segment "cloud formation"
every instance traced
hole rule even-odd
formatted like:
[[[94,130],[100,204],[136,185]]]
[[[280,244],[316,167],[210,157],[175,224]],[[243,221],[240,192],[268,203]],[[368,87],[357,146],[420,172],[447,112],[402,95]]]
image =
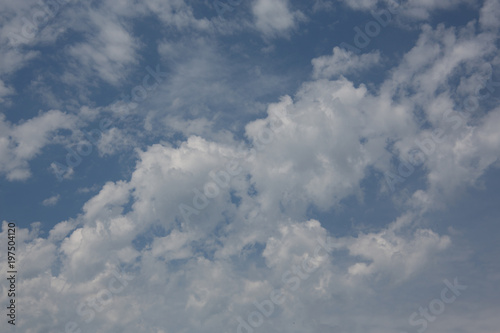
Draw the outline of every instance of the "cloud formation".
[[[25,332],[259,332],[412,332],[425,325],[413,315],[432,308],[447,287],[458,298],[433,320],[423,321],[437,331],[452,332],[460,327],[482,333],[492,332],[499,325],[497,297],[492,288],[499,282],[496,266],[485,269],[471,246],[480,242],[467,227],[449,211],[469,188],[480,188],[488,172],[498,172],[500,111],[498,99],[498,9],[494,1],[485,1],[477,11],[480,19],[458,27],[424,22],[437,10],[450,10],[472,1],[407,1],[403,13],[422,22],[410,47],[391,59],[378,49],[357,54],[337,46],[304,62],[311,70],[303,76],[265,71],[257,64],[238,64],[236,59],[268,59],[269,54],[308,20],[297,1],[256,0],[246,5],[250,12],[229,17],[203,17],[193,1],[149,1],[139,4],[129,1],[68,5],[48,29],[62,28],[51,39],[43,36],[8,54],[7,63],[18,51],[24,54],[1,73],[15,72],[39,56],[36,46],[63,38],[65,21],[74,18],[75,31],[87,32],[61,51],[70,60],[61,65],[62,83],[82,94],[63,103],[65,109],[42,111],[27,120],[9,121],[10,114],[0,116],[0,175],[9,182],[30,179],[34,158],[43,155],[49,145],[69,146],[86,142],[85,129],[109,116],[111,123],[90,145],[100,152],[84,168],[100,170],[94,186],[73,191],[86,198],[77,212],[44,231],[39,221],[16,228],[19,314],[17,328]],[[143,86],[145,75],[154,75],[141,62],[143,43],[131,21],[152,17],[167,37],[159,38],[150,52],[161,61],[161,77],[154,91],[132,109],[131,102],[108,96]],[[242,30],[223,33],[220,40],[211,35],[220,28],[238,24],[251,37],[245,42],[272,48],[221,44]],[[0,103],[15,97],[18,86],[8,78],[0,80]],[[106,169],[113,158],[122,164],[126,152],[136,157],[127,174]],[[374,11],[381,2],[364,0],[344,3],[353,10]],[[37,200],[45,206],[56,206],[63,192],[52,192]],[[341,215],[347,209],[366,213],[362,225]],[[300,78],[295,90],[284,93],[277,86],[286,84],[289,77]],[[8,247],[8,223],[3,221],[0,236],[0,248]],[[13,4],[4,7],[18,16],[29,9]],[[468,285],[459,298],[449,281]],[[100,93],[106,96],[99,105],[84,103]],[[78,171],[70,168],[61,187]],[[3,284],[0,303],[9,302]],[[1,256],[0,267],[7,267],[7,257]],[[366,73],[379,70],[376,80]],[[375,214],[389,206],[387,214]],[[498,248],[488,243],[487,251]]]

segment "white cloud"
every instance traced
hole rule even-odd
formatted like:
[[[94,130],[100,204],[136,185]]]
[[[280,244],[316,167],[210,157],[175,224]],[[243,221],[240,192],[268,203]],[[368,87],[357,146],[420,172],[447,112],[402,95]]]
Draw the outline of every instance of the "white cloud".
[[[426,266],[431,258],[447,248],[451,243],[449,236],[440,236],[431,230],[425,229],[419,229],[415,231],[413,235],[405,236],[405,232],[401,232],[401,224],[411,224],[411,221],[403,221],[413,217],[403,216],[399,220],[392,224],[386,229],[378,233],[362,234],[353,239],[348,241],[348,245],[349,253],[354,256],[358,256],[370,262],[359,262],[352,265],[348,268],[349,274],[354,278],[367,275],[376,275],[380,278],[392,281],[394,283],[400,283],[419,271]]]
[[[416,45],[389,74],[378,90],[355,84],[342,76],[326,79],[358,69],[364,61],[374,65],[379,59],[376,53],[358,57],[335,48],[333,54],[313,60],[315,81],[305,82],[293,96],[285,96],[267,107],[267,116],[246,123],[244,134],[255,149],[247,155],[246,144],[225,133],[214,135],[213,119],[196,110],[214,91],[222,96],[231,83],[209,86],[195,96],[189,88],[201,88],[216,77],[230,77],[223,61],[188,59],[163,88],[178,88],[156,104],[168,109],[168,115],[158,110],[158,117],[169,122],[170,128],[189,137],[182,143],[161,142],[137,151],[138,161],[130,178],[106,184],[84,204],[80,216],[57,224],[46,239],[39,234],[40,223],[28,229],[17,228],[19,263],[19,301],[26,316],[19,319],[19,328],[25,332],[62,331],[71,320],[83,331],[130,332],[205,332],[237,331],[239,316],[245,320],[258,308],[253,303],[266,301],[273,290],[282,292],[287,300],[264,319],[258,330],[273,332],[291,331],[314,332],[344,331],[348,332],[397,333],[406,327],[409,315],[441,291],[441,273],[471,275],[464,267],[442,268],[442,263],[455,257],[449,249],[456,250],[469,235],[460,236],[426,220],[426,213],[436,208],[434,201],[445,202],[457,194],[456,188],[473,185],[489,168],[498,166],[500,108],[478,109],[473,118],[444,138],[427,158],[421,170],[427,181],[413,195],[413,205],[402,206],[399,219],[377,221],[370,230],[349,230],[350,234],[340,236],[328,231],[346,222],[332,214],[330,219],[309,219],[310,207],[330,212],[351,196],[363,197],[362,182],[375,170],[383,172],[389,169],[394,156],[387,151],[390,142],[396,156],[404,156],[414,145],[414,139],[426,139],[433,129],[446,127],[447,111],[454,110],[461,97],[475,93],[477,87],[471,80],[488,71],[485,66],[497,55],[493,34],[476,32],[472,24],[463,29],[424,26]],[[61,128],[75,130],[75,118],[54,109],[16,126],[0,120],[0,171],[10,179],[24,179],[30,174],[28,164],[50,141],[52,134]],[[119,77],[102,67],[116,58],[119,67],[135,59],[131,38],[117,21],[97,24],[100,28],[110,27],[111,35],[97,33],[99,53],[87,55],[90,66],[107,82],[117,82]],[[472,296],[439,320],[483,333],[500,324],[492,314],[499,307],[475,303]],[[281,35],[297,24],[287,5],[257,1],[255,7],[275,6],[279,19],[274,23],[261,11],[261,31],[268,36]],[[133,277],[97,309],[88,305],[119,280],[113,270],[118,266]],[[101,138],[100,151],[111,153],[119,141],[127,142],[127,134],[116,129]],[[225,184],[213,177],[228,169],[228,161],[242,168]],[[314,258],[319,239],[332,241],[331,253]],[[204,201],[199,193],[210,183],[217,184],[219,193]],[[184,220],[178,204],[199,207],[189,221]],[[415,119],[415,103],[429,122],[428,128],[422,129]],[[306,275],[301,264],[311,257],[319,267]],[[160,48],[163,57],[175,55],[174,44],[165,42]],[[0,235],[0,248],[7,247],[7,225],[4,221]],[[195,121],[189,122],[179,116],[186,105]],[[82,115],[94,120],[97,111],[83,108]],[[189,83],[202,74],[210,78],[196,86]],[[484,313],[480,319],[468,316],[472,307]],[[118,44],[102,45],[116,33]],[[80,304],[93,315],[88,322]],[[0,295],[1,304],[8,300],[4,289]],[[0,257],[0,266],[5,267],[7,258]],[[125,6],[116,5],[118,11],[126,11]],[[45,200],[48,204],[58,200],[54,197]],[[425,6],[439,6],[433,0]],[[350,55],[353,63],[343,62]],[[357,2],[360,7],[372,2]],[[129,54],[119,54],[123,47]],[[458,85],[451,82],[459,76]]]
[[[407,19],[424,20],[428,20],[434,11],[441,10],[450,10],[455,8],[462,4],[467,4],[471,5],[475,2],[471,0],[427,0],[423,1],[419,0],[411,0],[407,1],[395,0],[386,0],[382,1],[374,0],[342,0],[346,5],[355,10],[374,11],[385,9],[390,9],[399,16],[403,16]]]
[[[2,58],[0,62],[0,74],[8,73],[12,73],[21,68],[25,66],[28,62],[36,57],[39,53],[35,51],[20,52],[19,50],[10,48],[11,47],[6,47],[6,49],[0,49],[2,53]]]
[[[8,180],[24,180],[30,177],[31,174],[28,162],[40,153],[43,148],[48,144],[50,144],[56,131],[60,129],[76,129],[76,118],[57,110],[50,110],[26,121],[20,124],[14,125],[5,120],[5,116],[0,115],[0,154],[1,158],[0,167],[0,173],[4,174]]]
[[[196,19],[194,15],[193,9],[185,0],[175,0],[166,2],[159,0],[147,0],[145,3],[149,11],[155,13],[162,21],[165,25],[175,27],[180,30],[188,29],[192,28],[200,30],[207,30],[212,27],[209,20],[205,18]]]
[[[340,75],[344,75],[352,73],[359,73],[372,67],[380,62],[380,51],[375,51],[361,55],[357,55],[352,52],[342,49],[338,47],[334,47],[332,56],[322,56],[312,60],[313,68],[313,76],[315,79],[324,78],[328,79]]]
[[[242,121],[240,114],[253,115],[265,111],[265,104],[260,101],[277,92],[285,90],[290,84],[289,77],[277,75],[257,65],[251,65],[225,56],[225,50],[217,47],[217,43],[211,38],[195,38],[180,42],[163,41],[158,48],[166,67],[161,66],[161,71],[167,73],[164,82],[136,111],[147,110],[144,125],[145,130],[163,137],[177,134],[202,136],[213,141],[224,141],[234,133],[242,130],[246,121]],[[238,43],[232,46],[237,49],[243,47]]]
[[[55,15],[60,14],[61,9],[67,5],[64,0],[52,4],[49,9],[43,9],[37,1],[33,0],[29,0],[15,3],[7,1],[1,1],[0,5],[4,13],[9,13],[0,17],[0,52],[2,55],[0,62],[0,74],[11,73],[25,66],[31,60],[41,53],[29,49],[40,42],[54,42],[57,37],[65,31],[59,27],[52,29],[51,24],[53,24]]]
[[[398,283],[404,283],[410,273],[418,275],[420,270],[428,266],[428,260],[446,247],[447,239],[427,230],[416,231],[414,236],[395,236],[392,226],[377,233],[361,235],[357,238],[330,238],[325,244],[331,244],[331,256],[323,248],[318,256],[314,254],[321,240],[325,241],[328,233],[316,220],[303,222],[283,221],[276,223],[278,229],[254,240],[266,245],[262,253],[256,252],[250,247],[240,252],[232,259],[207,258],[193,240],[191,231],[181,232],[175,230],[165,237],[156,237],[151,245],[138,252],[128,245],[130,240],[123,242],[110,236],[113,226],[102,223],[77,229],[60,246],[24,229],[18,229],[19,241],[27,241],[26,248],[21,247],[20,252],[28,254],[19,258],[19,269],[25,272],[17,287],[24,292],[17,298],[27,305],[23,309],[33,315],[18,324],[29,331],[30,327],[60,329],[68,322],[73,321],[82,329],[131,332],[141,329],[152,330],[167,325],[172,329],[184,329],[190,332],[198,331],[202,322],[207,331],[216,332],[225,327],[235,332],[238,325],[237,316],[246,319],[256,309],[254,303],[269,300],[272,291],[277,290],[285,297],[286,303],[274,307],[273,316],[265,318],[260,330],[275,327],[299,327],[306,332],[316,332],[320,321],[326,326],[348,327],[361,319],[348,311],[355,306],[362,314],[372,311],[370,303],[377,299],[379,310],[387,308],[386,320],[380,322],[391,332],[394,322],[405,322],[392,312],[389,292],[399,292],[378,275],[390,276],[394,273]],[[113,270],[117,269],[115,254],[122,263],[130,263],[125,270],[129,277],[122,291],[111,294],[111,300],[102,292],[111,286],[121,287]],[[360,272],[354,272],[354,261],[372,259],[370,271],[363,272],[366,279],[360,279]],[[94,308],[92,320],[86,321],[92,298],[103,296],[102,307]],[[316,266],[313,272],[305,273],[301,263],[308,261]],[[353,256],[347,263],[340,253],[347,246]],[[60,273],[55,275],[49,269],[62,259]],[[58,228],[61,235],[74,228],[69,224]],[[226,236],[237,237],[241,231],[228,230]],[[361,318],[369,323],[371,318],[363,314]],[[264,267],[258,263],[261,257],[266,260]],[[124,311],[128,313],[127,319],[118,315]],[[386,286],[383,291],[377,291],[377,286]],[[7,232],[5,222],[1,236]],[[203,241],[211,240],[206,233]],[[329,310],[319,312],[316,307]],[[121,220],[117,226],[128,222]],[[368,332],[379,332],[374,328]],[[5,301],[4,293],[0,300]]]
[[[42,201],[42,205],[47,206],[52,206],[56,205],[60,198],[60,195],[58,194],[53,196],[52,196]]]
[[[138,63],[137,52],[141,44],[128,32],[126,27],[113,17],[97,11],[90,11],[89,16],[91,28],[94,32],[92,38],[85,42],[70,47],[68,51],[71,56],[78,60],[78,66],[74,69],[81,69],[83,65],[84,74],[91,75],[95,73],[103,80],[114,85],[118,85],[127,75],[131,65]]]
[[[305,16],[299,11],[292,12],[290,8],[290,4],[288,0],[258,0],[254,2],[252,9],[255,19],[255,27],[267,37],[276,37],[286,35],[299,24],[300,21],[305,19]]]
[[[3,102],[4,102],[4,97],[7,96],[11,95],[14,93],[14,89],[12,87],[8,86],[6,86],[4,82],[1,79],[0,81],[0,103]]]
[[[116,128],[112,128],[104,133],[102,133],[100,140],[99,138],[98,147],[100,156],[112,155],[119,151],[132,150],[136,144],[130,136],[125,133],[125,131],[119,129],[115,127]]]
[[[390,94],[395,93],[410,105],[415,105],[423,110],[426,118],[432,125],[432,129],[423,129],[412,135],[406,135],[395,145],[404,157],[412,149],[420,145],[419,149],[425,152],[425,167],[427,171],[428,193],[421,191],[416,193],[415,199],[418,204],[430,207],[435,203],[446,201],[446,198],[453,197],[457,194],[457,190],[475,184],[488,167],[496,165],[497,158],[491,149],[498,144],[497,137],[483,127],[487,123],[496,123],[498,110],[483,110],[479,103],[493,95],[478,95],[482,88],[486,88],[492,78],[493,57],[498,53],[493,43],[494,35],[487,33],[474,34],[474,26],[470,24],[458,31],[452,28],[446,29],[441,25],[435,29],[425,26],[416,46],[406,54],[398,68],[393,71],[392,78],[384,83],[382,90]],[[460,83],[455,93],[450,81],[459,76]],[[418,92],[410,95],[409,90]],[[479,132],[486,136],[483,140]]]
[[[479,21],[483,29],[490,29],[488,28],[498,29],[500,26],[500,2],[493,0],[486,0],[480,12],[480,19]]]

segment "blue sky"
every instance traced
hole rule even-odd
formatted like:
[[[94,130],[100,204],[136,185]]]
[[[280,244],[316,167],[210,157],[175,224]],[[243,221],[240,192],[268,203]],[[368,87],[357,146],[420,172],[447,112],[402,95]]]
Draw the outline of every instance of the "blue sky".
[[[500,266],[498,262],[500,79],[500,3],[495,0],[310,0],[167,0],[122,1],[26,0],[19,3],[3,1],[0,34],[0,247],[7,248],[8,222],[17,224],[18,306],[15,327],[2,319],[2,331],[45,332],[328,332],[364,333],[439,332],[498,332]],[[7,285],[2,283],[1,304],[8,304]],[[8,258],[1,253],[0,264],[6,268]]]

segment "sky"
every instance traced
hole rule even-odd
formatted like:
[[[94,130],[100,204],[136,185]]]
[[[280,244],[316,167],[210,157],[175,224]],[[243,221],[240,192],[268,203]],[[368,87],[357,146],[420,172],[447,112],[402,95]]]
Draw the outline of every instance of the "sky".
[[[53,333],[117,332],[186,333],[193,332],[256,333],[261,332],[338,333],[498,333],[500,329],[500,245],[500,158],[500,1],[494,0],[80,0],[0,1],[0,206],[1,332]],[[9,256],[15,257],[15,278],[9,281]]]

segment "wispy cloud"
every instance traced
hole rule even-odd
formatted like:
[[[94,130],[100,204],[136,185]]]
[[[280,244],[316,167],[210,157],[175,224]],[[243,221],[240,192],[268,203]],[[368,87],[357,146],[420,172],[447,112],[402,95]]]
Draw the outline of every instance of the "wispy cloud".
[[[42,201],[42,205],[47,206],[54,206],[59,202],[60,196],[59,194],[52,196]]]
[[[224,0],[234,8],[222,18],[214,12],[213,1],[107,0],[97,3],[69,3],[30,41],[15,49],[8,45],[7,28],[18,27],[24,14],[35,11],[34,3],[4,3],[0,41],[0,104],[0,196],[4,216],[0,233],[0,250],[15,245],[15,255],[0,255],[1,268],[15,259],[20,278],[16,280],[17,329],[23,331],[188,332],[330,332],[397,333],[407,330],[492,333],[500,326],[498,287],[498,203],[500,135],[498,25],[494,22],[500,10],[494,1],[374,1]],[[392,192],[385,175],[390,173],[403,179]],[[398,13],[379,21],[381,12],[396,8]],[[8,293],[1,293],[0,304],[11,304]],[[370,43],[357,43],[366,35]],[[52,172],[66,181],[57,182]]]

